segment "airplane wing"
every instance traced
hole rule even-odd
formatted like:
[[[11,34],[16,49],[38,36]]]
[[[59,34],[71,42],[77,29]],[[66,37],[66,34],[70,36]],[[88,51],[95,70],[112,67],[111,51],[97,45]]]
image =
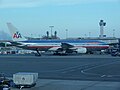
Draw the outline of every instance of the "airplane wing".
[[[73,45],[66,43],[61,43],[61,47],[64,49],[69,49],[75,47]]]
[[[86,53],[87,51],[87,49],[83,47],[80,47],[78,48],[73,45],[66,43],[61,43],[61,47],[54,47],[50,49],[53,50],[57,52],[58,53],[62,53],[60,52],[65,53],[74,53],[72,52],[81,53]]]
[[[22,43],[20,42],[16,42],[12,41],[14,42],[10,42],[13,46],[22,45]]]
[[[11,43],[7,42],[0,42],[0,47],[8,47],[13,46]]]
[[[61,46],[57,47],[53,47],[48,50],[50,51],[54,51],[59,52],[68,50],[74,48],[74,46],[70,44],[66,43],[61,43]]]

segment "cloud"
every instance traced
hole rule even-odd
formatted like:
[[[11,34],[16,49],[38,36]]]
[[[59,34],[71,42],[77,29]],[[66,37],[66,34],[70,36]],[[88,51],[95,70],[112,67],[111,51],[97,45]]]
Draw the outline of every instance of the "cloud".
[[[70,5],[83,4],[94,3],[107,2],[118,2],[120,0],[52,0],[53,2],[54,3],[58,5]],[[47,1],[48,0],[46,0],[46,1]]]
[[[0,0],[0,8],[23,8],[28,7],[26,8],[33,7],[37,7],[45,5],[71,5],[82,4],[85,3],[83,4],[87,3],[91,3],[106,2],[115,2],[120,0]]]
[[[0,8],[16,8],[29,7],[35,7],[37,4],[38,0],[18,0],[20,1],[16,0],[0,0]]]

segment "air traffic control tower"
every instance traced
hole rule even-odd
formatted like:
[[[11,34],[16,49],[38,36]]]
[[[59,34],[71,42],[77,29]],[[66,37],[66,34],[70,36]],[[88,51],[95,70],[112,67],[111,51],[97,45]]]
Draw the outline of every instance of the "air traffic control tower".
[[[105,35],[104,34],[104,27],[106,24],[107,23],[102,20],[101,19],[99,23],[100,27],[100,33],[99,37],[102,38],[107,36]]]

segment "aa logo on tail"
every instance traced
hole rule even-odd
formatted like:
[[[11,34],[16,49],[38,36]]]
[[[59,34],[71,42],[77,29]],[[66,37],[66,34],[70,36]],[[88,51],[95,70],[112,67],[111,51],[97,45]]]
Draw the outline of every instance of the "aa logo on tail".
[[[21,38],[22,38],[21,34],[17,31],[17,32],[13,34],[13,38],[18,38],[16,39]]]

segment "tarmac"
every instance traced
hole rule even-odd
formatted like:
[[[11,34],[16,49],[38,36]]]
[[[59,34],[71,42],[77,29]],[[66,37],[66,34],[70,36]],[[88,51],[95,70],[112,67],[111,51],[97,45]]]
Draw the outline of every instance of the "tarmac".
[[[38,83],[33,87],[29,88],[22,88],[22,90],[120,90],[120,82],[108,82],[104,81],[106,82],[102,81],[86,81],[72,80],[59,80],[45,79],[40,79],[36,82]],[[19,88],[11,88],[11,90],[19,90]]]
[[[81,56],[61,56],[63,57],[57,56],[44,56],[40,57],[28,56],[1,56],[0,59],[0,71],[4,71],[6,73],[11,77],[13,72],[14,73],[20,71],[28,70],[29,71],[34,71],[39,73],[39,78],[35,86],[30,88],[22,88],[22,90],[120,90],[120,74],[119,70],[120,62],[120,57],[112,57],[108,55],[93,55],[91,56],[87,55],[83,55]],[[12,88],[11,86],[11,90],[19,90],[19,88]],[[81,70],[88,75],[84,75],[80,72]],[[100,74],[100,76],[98,75],[93,75],[96,73]],[[62,77],[62,79],[59,78],[58,75]],[[90,69],[85,69],[83,68],[88,68]],[[28,62],[27,64],[26,66],[26,62]],[[88,66],[86,67],[86,63]],[[19,66],[23,65],[22,66],[22,67]],[[93,65],[92,67],[90,66]],[[92,77],[91,75],[92,73]]]

